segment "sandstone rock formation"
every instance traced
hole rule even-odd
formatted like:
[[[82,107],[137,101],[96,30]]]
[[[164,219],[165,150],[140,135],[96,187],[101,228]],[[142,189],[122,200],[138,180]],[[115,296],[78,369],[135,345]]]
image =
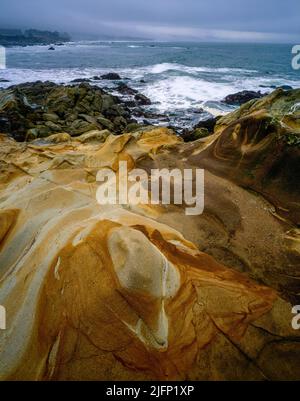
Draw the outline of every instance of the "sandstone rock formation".
[[[299,225],[300,221],[300,207],[299,203],[300,191],[300,109],[299,105],[300,95],[300,90],[288,91],[278,90],[258,101],[249,102],[236,111],[218,120],[215,133],[219,137],[198,156],[192,156],[193,161],[197,160],[211,171],[236,182],[240,185],[254,190],[264,195],[275,207],[277,213]]]
[[[163,128],[143,130],[116,136],[105,130],[94,130],[75,137],[64,132],[30,142],[17,142],[5,135],[0,136],[0,304],[5,305],[8,318],[6,331],[0,331],[0,378],[16,380],[116,380],[171,379],[206,380],[299,380],[300,362],[300,333],[291,327],[291,308],[299,299],[299,231],[297,227],[298,189],[290,170],[299,161],[297,104],[300,94],[296,90],[288,94],[279,91],[255,103],[248,103],[238,111],[218,121],[214,134],[187,144],[170,130]],[[96,200],[97,183],[96,176],[100,168],[110,168],[118,174],[118,161],[127,161],[130,168],[136,167],[149,171],[154,168],[190,168],[205,167],[205,210],[201,216],[185,216],[184,205],[99,205]],[[247,170],[253,171],[254,177],[246,181]],[[273,174],[267,174],[281,160]]]

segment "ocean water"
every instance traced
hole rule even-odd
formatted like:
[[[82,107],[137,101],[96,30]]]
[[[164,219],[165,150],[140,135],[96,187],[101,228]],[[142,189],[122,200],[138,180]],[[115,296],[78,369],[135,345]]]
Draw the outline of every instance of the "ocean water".
[[[56,47],[56,51],[49,51],[47,46],[16,47],[7,49],[7,69],[0,71],[0,79],[8,79],[10,83],[0,82],[0,87],[7,87],[12,84],[40,80],[48,80],[58,83],[68,83],[74,79],[91,77],[113,71],[119,73],[128,85],[149,97],[153,104],[146,107],[150,111],[165,114],[169,119],[169,124],[181,126],[189,126],[210,115],[217,115],[227,113],[235,107],[222,104],[222,99],[229,94],[244,90],[259,90],[265,93],[271,91],[274,86],[288,85],[296,88],[300,87],[300,71],[293,70],[291,66],[292,55],[291,53],[292,45],[254,44],[225,44],[146,42],[101,42],[74,42]],[[115,82],[107,81],[95,81],[94,84],[108,88],[114,93]]]

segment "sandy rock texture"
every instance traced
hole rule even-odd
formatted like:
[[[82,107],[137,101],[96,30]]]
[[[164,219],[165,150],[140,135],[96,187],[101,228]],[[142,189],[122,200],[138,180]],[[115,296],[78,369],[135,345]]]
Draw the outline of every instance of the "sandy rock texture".
[[[266,100],[244,105],[244,109],[219,121],[214,135],[186,144],[170,130],[164,128],[148,129],[116,136],[105,130],[94,130],[76,137],[63,133],[30,142],[17,142],[5,135],[0,135],[0,303],[7,308],[7,330],[0,332],[0,378],[16,380],[173,380],[245,380],[300,379],[300,332],[291,328],[292,307],[299,299],[299,269],[298,188],[284,189],[290,163],[299,163],[299,149],[295,143],[282,142],[283,130],[278,134],[279,121],[259,136],[259,123],[270,110],[265,104],[274,104],[285,95],[280,94]],[[110,168],[118,174],[118,161],[127,161],[129,168],[141,168],[149,172],[153,168],[205,168],[205,210],[201,216],[186,216],[184,205],[99,205],[96,200],[97,184],[96,177],[100,168]],[[253,168],[253,158],[267,153],[269,147],[277,150],[276,160],[261,160],[259,170],[245,183],[246,169]],[[297,110],[290,108],[280,126],[288,126],[289,136],[298,135]],[[267,171],[281,158],[276,174],[265,187],[260,170]],[[294,156],[283,162],[285,153]],[[265,110],[262,115],[257,113],[255,107]]]

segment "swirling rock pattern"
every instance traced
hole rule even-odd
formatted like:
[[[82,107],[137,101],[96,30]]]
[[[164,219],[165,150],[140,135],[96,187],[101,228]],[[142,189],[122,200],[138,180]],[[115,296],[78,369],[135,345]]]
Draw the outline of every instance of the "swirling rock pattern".
[[[185,216],[183,206],[99,205],[96,201],[96,173],[100,167],[109,167],[117,171],[118,160],[127,160],[133,166],[149,169],[155,166],[190,166],[189,155],[195,151],[197,144],[185,144],[168,129],[159,128],[120,136],[115,136],[96,131],[74,138],[61,134],[31,143],[20,143],[1,135],[0,204],[0,302],[7,310],[7,330],[0,332],[0,379],[5,380],[89,380],[188,379],[192,380],[283,379],[299,379],[299,336],[291,327],[291,305],[273,280],[268,281],[262,273],[259,283],[250,278],[256,266],[268,261],[259,245],[246,255],[245,247],[253,247],[266,233],[253,228],[254,224],[245,222],[253,209],[262,220],[257,221],[278,236],[285,235],[285,228],[269,211],[264,200],[213,174],[207,173],[206,212],[197,218]],[[299,251],[296,234],[290,230],[286,237],[286,254]],[[228,254],[217,252],[227,247]]]
[[[234,112],[218,120],[216,130],[217,139],[201,153],[196,155],[191,155],[191,161],[200,164],[215,173],[233,181],[244,187],[250,188],[261,194],[273,203],[277,211],[283,218],[291,220],[298,225],[300,221],[300,206],[299,202],[300,194],[300,110],[300,90],[285,91],[278,89],[271,94],[257,101],[250,101]]]

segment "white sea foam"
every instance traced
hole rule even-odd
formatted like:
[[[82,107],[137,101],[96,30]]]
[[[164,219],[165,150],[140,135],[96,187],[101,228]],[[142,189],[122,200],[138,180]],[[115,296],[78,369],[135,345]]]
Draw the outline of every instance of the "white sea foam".
[[[73,79],[84,78],[90,78],[110,71],[114,71],[130,79],[129,85],[149,97],[153,103],[152,108],[162,112],[173,112],[202,107],[205,111],[215,115],[227,112],[229,108],[219,102],[229,94],[244,90],[260,90],[264,93],[272,90],[271,86],[289,85],[293,87],[300,87],[300,82],[289,80],[281,76],[260,75],[257,71],[249,69],[233,68],[214,68],[203,66],[192,67],[177,63],[161,63],[131,68],[36,68],[10,68],[0,71],[0,78],[9,80],[11,82],[0,82],[0,87],[4,87],[25,82],[33,82],[39,80],[60,83],[70,83]],[[48,52],[51,59],[54,52],[49,52],[47,46],[32,46],[34,47],[17,49],[18,52],[24,52],[30,54]],[[104,81],[94,81],[94,84],[112,87],[115,83]],[[90,43],[81,42],[75,46],[94,46]],[[71,43],[56,49],[69,48],[76,45]],[[97,46],[109,46],[109,44],[96,43]],[[133,48],[140,46],[140,44],[128,44]],[[140,79],[144,79],[146,83],[141,84]],[[16,51],[9,48],[9,52]]]
[[[232,72],[245,73],[256,73],[256,70],[243,69],[237,68],[225,68],[221,67],[217,68],[203,67],[196,67],[186,66],[181,64],[175,63],[162,63],[156,64],[145,68],[152,74],[161,74],[165,72],[172,71],[179,71],[187,73],[196,73],[200,72],[215,73],[228,73]]]
[[[211,82],[186,76],[176,76],[165,79],[162,79],[148,85],[144,90],[145,95],[151,98],[153,102],[157,104],[157,108],[161,111],[170,111],[178,109],[186,109],[190,107],[196,107],[201,105],[205,101],[212,100],[216,101],[221,100],[229,93],[233,92],[235,87],[228,83],[229,84]]]
[[[57,83],[68,83],[74,79],[79,78],[88,78],[99,73],[99,69],[81,69],[77,68],[73,69],[32,69],[23,69],[16,68],[12,69],[7,69],[0,73],[0,78],[6,79],[11,82],[5,83],[0,83],[1,87],[6,87],[14,84],[18,84],[26,82],[32,82],[40,80],[43,81],[51,81]]]

